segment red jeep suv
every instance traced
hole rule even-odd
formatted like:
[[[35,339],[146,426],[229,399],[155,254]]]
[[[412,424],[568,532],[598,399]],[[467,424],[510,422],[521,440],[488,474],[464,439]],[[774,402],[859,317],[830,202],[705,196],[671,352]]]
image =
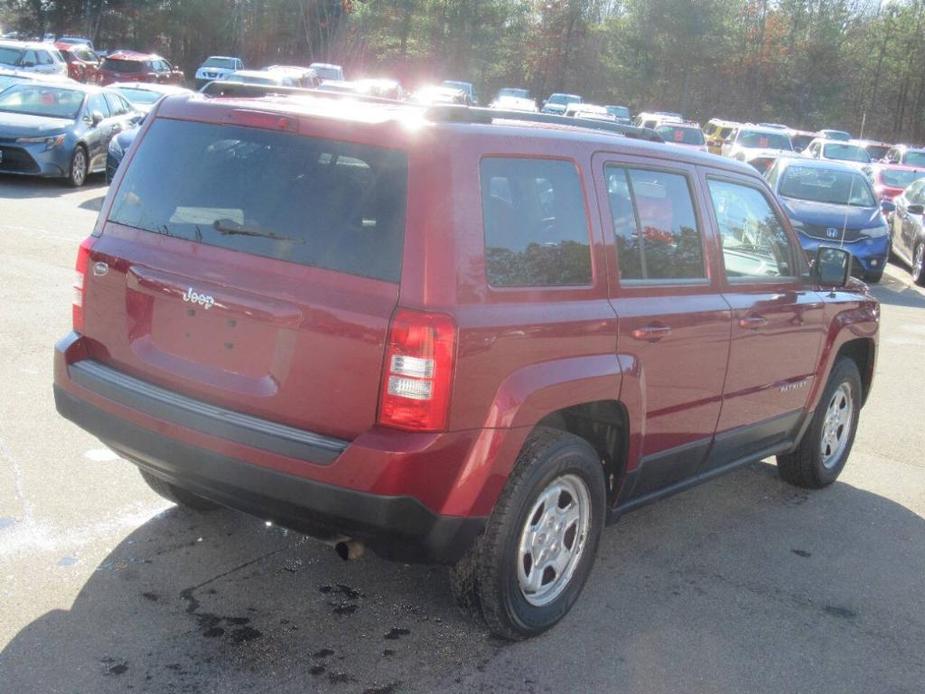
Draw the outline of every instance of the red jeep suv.
[[[168,61],[156,54],[149,54],[132,51],[118,51],[108,55],[102,62],[99,68],[98,77],[100,84],[106,85],[119,82],[151,82],[171,84],[184,84],[184,73],[171,65]]]
[[[848,279],[848,254],[822,247],[810,268],[780,206],[754,169],[731,160],[553,122],[523,122],[469,107],[425,107],[296,90],[279,93],[168,96],[155,107],[115,177],[93,233],[79,248],[71,333],[56,345],[54,390],[58,411],[134,463],[154,491],[194,510],[222,504],[332,542],[346,558],[368,547],[388,558],[451,564],[451,585],[460,603],[480,612],[493,632],[513,640],[537,634],[558,622],[576,601],[592,567],[602,528],[621,514],[742,465],[776,455],[782,478],[805,488],[834,483],[846,462],[874,370],[880,308],[861,283]]]

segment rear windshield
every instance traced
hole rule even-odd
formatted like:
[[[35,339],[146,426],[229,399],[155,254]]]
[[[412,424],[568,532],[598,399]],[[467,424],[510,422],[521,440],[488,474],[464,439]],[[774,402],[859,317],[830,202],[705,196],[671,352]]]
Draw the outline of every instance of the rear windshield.
[[[907,151],[903,159],[903,163],[910,166],[925,166],[925,151]]]
[[[802,151],[815,139],[815,135],[791,135],[791,141],[795,151]]]
[[[698,128],[665,125],[656,128],[656,132],[667,142],[691,145],[703,145],[705,140],[702,131]]]
[[[141,88],[119,87],[116,90],[118,91],[133,104],[148,105],[153,104],[159,100],[164,93]]]
[[[13,65],[18,65],[20,59],[23,53],[22,49],[10,47],[0,47],[0,64]]]
[[[142,72],[144,67],[143,62],[139,61],[118,59],[106,58],[102,64],[102,68],[114,72],[129,73]]]
[[[114,200],[109,220],[156,233],[251,254],[393,282],[400,279],[407,182],[407,157],[402,153],[377,147],[305,137],[261,129],[157,119],[142,140]]]
[[[880,160],[885,157],[890,148],[889,146],[879,145],[868,145],[864,148],[872,160]]]
[[[743,131],[739,137],[738,143],[742,146],[751,148],[774,149],[790,151],[792,147],[790,139],[786,134],[780,133],[772,133],[756,131]]]
[[[913,171],[885,169],[881,171],[880,178],[883,184],[890,187],[899,188],[906,188],[913,182],[921,178],[925,177],[925,171]]]
[[[870,157],[866,151],[860,147],[848,144],[836,143],[838,144],[827,144],[823,146],[823,151],[825,158],[844,161],[848,161],[866,163],[870,163]]]

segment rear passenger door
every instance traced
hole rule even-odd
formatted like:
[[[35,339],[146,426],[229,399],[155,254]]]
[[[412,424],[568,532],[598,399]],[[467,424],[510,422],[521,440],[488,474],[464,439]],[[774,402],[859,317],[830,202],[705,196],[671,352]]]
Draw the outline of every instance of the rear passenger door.
[[[731,350],[719,426],[708,466],[715,467],[779,446],[794,436],[814,380],[824,333],[824,305],[809,281],[799,242],[784,228],[783,216],[765,185],[755,178],[717,170],[703,170],[702,181],[723,264],[724,296],[733,309]]]
[[[620,502],[650,494],[695,474],[708,453],[719,417],[729,349],[731,314],[713,270],[712,244],[703,217],[694,168],[679,163],[599,153],[594,158],[595,177],[602,200],[603,225],[610,240],[608,259],[612,302],[618,317],[618,354],[626,364],[621,398],[630,410],[644,415],[632,424],[630,460],[639,460],[639,467],[630,474]]]

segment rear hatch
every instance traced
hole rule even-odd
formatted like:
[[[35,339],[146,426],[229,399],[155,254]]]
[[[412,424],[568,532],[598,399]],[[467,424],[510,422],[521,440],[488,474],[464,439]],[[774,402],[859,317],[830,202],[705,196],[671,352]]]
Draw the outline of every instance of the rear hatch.
[[[408,158],[401,151],[280,131],[288,119],[272,116],[273,129],[157,118],[136,144],[138,148],[115,195],[103,232],[92,248],[84,302],[84,333],[90,340],[94,358],[125,373],[205,402],[319,433],[349,439],[375,424],[379,384],[389,320],[398,299],[405,218]]]

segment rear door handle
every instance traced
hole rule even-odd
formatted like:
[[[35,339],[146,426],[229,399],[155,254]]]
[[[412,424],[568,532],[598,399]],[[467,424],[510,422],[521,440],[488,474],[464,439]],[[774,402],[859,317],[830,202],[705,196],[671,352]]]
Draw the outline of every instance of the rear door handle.
[[[667,325],[659,323],[653,323],[633,330],[631,334],[634,339],[651,342],[656,342],[671,334],[671,327]]]
[[[768,320],[764,316],[758,315],[750,315],[739,320],[739,326],[744,329],[756,330],[764,327],[768,324]]]

